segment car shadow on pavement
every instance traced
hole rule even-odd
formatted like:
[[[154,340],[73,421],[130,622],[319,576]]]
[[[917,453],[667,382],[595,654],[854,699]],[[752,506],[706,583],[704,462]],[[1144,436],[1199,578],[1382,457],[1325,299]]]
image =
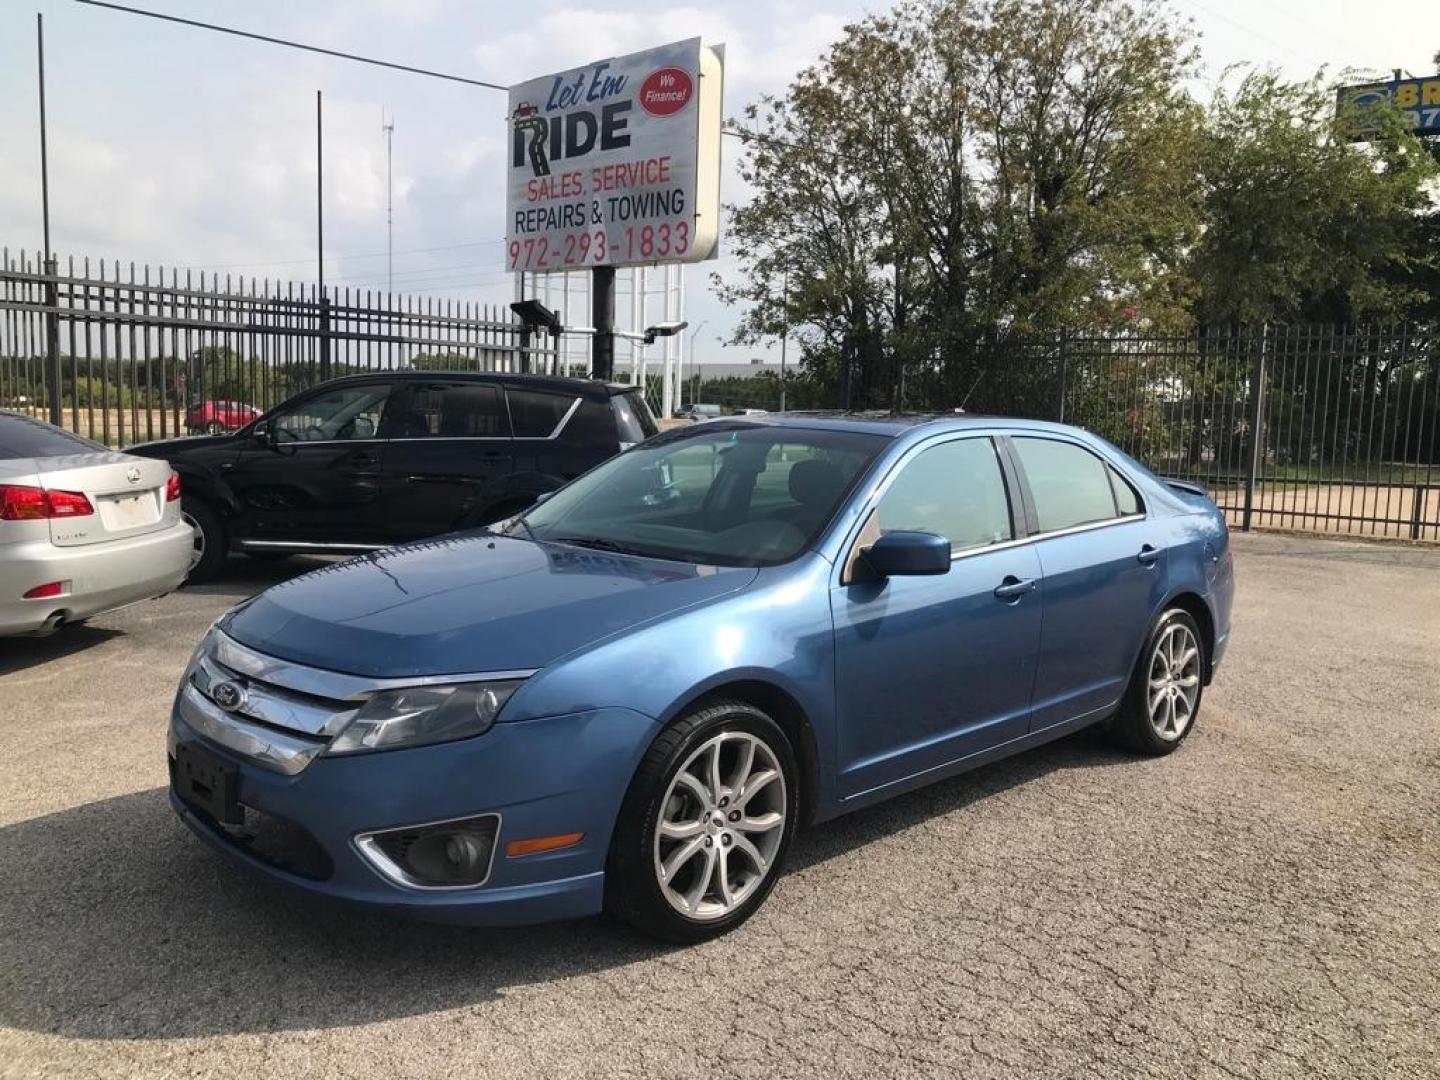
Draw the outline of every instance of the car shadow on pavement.
[[[63,627],[56,633],[46,637],[24,637],[0,638],[0,676],[15,673],[87,650],[122,634],[120,630],[86,624]]]
[[[665,948],[603,918],[506,930],[435,926],[391,919],[306,898],[249,877],[201,845],[173,815],[162,788],[104,800],[0,829],[0,1025],[87,1039],[152,1039],[349,1026],[479,1004],[511,988],[621,967],[655,957]],[[1091,736],[1081,735],[818,827],[798,836],[789,867],[792,873],[1056,770],[1108,764],[1116,758]]]

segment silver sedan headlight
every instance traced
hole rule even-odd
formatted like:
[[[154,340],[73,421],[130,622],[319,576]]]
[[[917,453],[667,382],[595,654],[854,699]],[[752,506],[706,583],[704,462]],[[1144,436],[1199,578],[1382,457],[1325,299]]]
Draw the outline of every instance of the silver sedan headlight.
[[[509,680],[447,685],[427,685],[380,691],[371,696],[325,751],[332,755],[429,745],[481,735],[492,727],[505,704],[523,680]]]

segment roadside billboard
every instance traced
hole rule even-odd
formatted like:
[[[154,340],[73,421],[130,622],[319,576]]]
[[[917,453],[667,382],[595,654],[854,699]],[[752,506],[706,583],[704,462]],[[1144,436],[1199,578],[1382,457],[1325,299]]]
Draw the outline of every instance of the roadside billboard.
[[[718,249],[721,120],[723,89],[723,52],[694,38],[634,54],[612,58],[530,80],[510,88],[507,155],[506,269],[527,272],[698,261],[716,256]]]
[[[1363,140],[1381,128],[1382,107],[1397,108],[1410,129],[1418,135],[1440,135],[1440,73],[1429,77],[1396,79],[1386,82],[1340,87],[1337,93],[1337,111],[1351,139]]]

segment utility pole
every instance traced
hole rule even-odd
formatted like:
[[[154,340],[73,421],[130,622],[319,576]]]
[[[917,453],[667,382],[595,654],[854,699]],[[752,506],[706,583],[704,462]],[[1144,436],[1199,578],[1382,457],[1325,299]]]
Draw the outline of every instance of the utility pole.
[[[44,289],[44,300],[47,311],[44,317],[47,357],[46,381],[48,385],[48,400],[51,425],[62,426],[61,383],[57,305],[59,292],[56,285],[57,267],[52,255],[49,216],[48,162],[44,62],[43,16],[37,12],[37,44],[42,216],[44,259],[42,270],[46,278]]]
[[[330,376],[331,365],[330,360],[331,350],[329,316],[329,304],[325,294],[324,273],[323,192],[323,100],[321,90],[316,90],[316,134],[317,196],[316,211],[317,233],[317,283],[320,379],[327,380]]]
[[[387,198],[386,213],[387,235],[387,296],[393,294],[393,137],[394,127],[393,116],[388,123],[382,107],[382,129],[385,135],[387,152]]]

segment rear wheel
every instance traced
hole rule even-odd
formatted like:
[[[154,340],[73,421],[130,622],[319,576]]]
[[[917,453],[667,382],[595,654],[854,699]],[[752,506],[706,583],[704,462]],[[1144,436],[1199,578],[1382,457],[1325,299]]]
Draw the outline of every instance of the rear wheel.
[[[1193,617],[1182,608],[1169,608],[1159,617],[1142,652],[1121,709],[1114,719],[1111,730],[1120,742],[1140,752],[1153,755],[1165,755],[1175,750],[1194,727],[1201,704],[1206,660],[1202,636]]]
[[[794,831],[799,792],[794,753],[783,731],[763,712],[743,703],[725,702],[686,715],[659,735],[640,765],[621,810],[607,866],[607,909],[648,933],[681,944],[695,943],[720,935],[745,921],[765,900],[778,877]]]
[[[213,579],[218,573],[225,560],[227,552],[227,540],[223,524],[218,515],[208,503],[196,497],[182,495],[181,517],[192,529],[194,540],[189,573],[186,580],[186,584],[199,584]]]

